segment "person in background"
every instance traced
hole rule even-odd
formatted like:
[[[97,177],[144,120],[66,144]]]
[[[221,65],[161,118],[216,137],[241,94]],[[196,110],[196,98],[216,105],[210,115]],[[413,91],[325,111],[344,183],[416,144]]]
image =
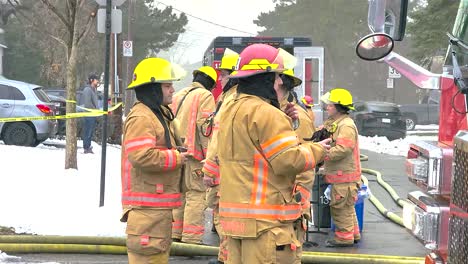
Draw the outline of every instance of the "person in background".
[[[237,92],[237,79],[233,79],[229,78],[235,67],[239,58],[239,54],[227,48],[225,49],[219,68],[219,80],[223,89],[222,93],[218,98],[216,109],[212,115],[204,122],[206,126],[201,128],[208,133],[212,133],[212,137],[208,145],[206,157],[202,170],[204,174],[204,183],[208,188],[206,197],[207,207],[212,208],[213,210],[213,223],[220,239],[218,258],[210,260],[208,264],[221,264],[227,261],[228,257],[227,244],[227,238],[223,234],[222,227],[219,222],[219,184],[220,178],[219,169],[219,165],[217,161],[217,148],[218,146],[217,135],[219,128],[219,120],[223,117],[218,113],[222,110],[222,105],[232,99],[234,94]]]
[[[187,149],[188,161],[184,168],[184,173],[182,183],[183,205],[173,211],[174,222],[173,223],[172,238],[176,241],[194,244],[201,244],[204,232],[204,212],[206,208],[205,200],[206,194],[206,188],[203,182],[202,161],[206,158],[209,136],[204,134],[202,130],[202,126],[205,121],[215,110],[215,101],[211,90],[215,87],[217,78],[217,73],[214,68],[207,66],[203,66],[193,72],[193,81],[191,85],[176,93],[172,105],[172,110],[175,114],[175,118],[180,122],[180,131],[181,135],[184,139],[184,145]]]
[[[358,191],[360,187],[361,173],[360,155],[358,137],[358,132],[355,123],[349,116],[349,111],[354,110],[352,96],[348,90],[341,88],[335,88],[320,98],[326,105],[326,110],[329,117],[324,123],[324,129],[331,134],[332,142],[331,147],[324,160],[324,172],[325,182],[332,185],[330,207],[331,215],[336,227],[333,239],[326,241],[326,247],[351,247],[360,240],[360,232],[354,206],[357,199]]]
[[[80,101],[81,106],[87,109],[98,109],[97,87],[99,84],[99,77],[95,74],[90,74],[88,78],[88,83],[83,90]],[[94,154],[92,148],[91,143],[96,125],[97,117],[93,117],[89,116],[90,117],[83,117],[83,127],[82,134],[84,153],[87,154],[87,153]]]

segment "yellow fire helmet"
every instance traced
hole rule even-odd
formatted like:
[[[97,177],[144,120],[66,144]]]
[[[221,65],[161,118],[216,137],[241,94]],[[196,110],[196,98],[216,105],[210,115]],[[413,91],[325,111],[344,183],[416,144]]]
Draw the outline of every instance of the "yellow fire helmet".
[[[294,73],[293,69],[289,69],[285,70],[282,74],[283,74],[292,78],[293,79],[293,83],[294,87],[298,86],[302,84],[302,80],[295,76]]]
[[[353,102],[351,93],[347,90],[342,88],[335,88],[323,95],[320,99],[323,102],[327,104],[339,104],[344,106],[351,110],[355,110],[353,106]]]
[[[216,70],[213,67],[209,66],[203,66],[198,69],[193,71],[193,76],[194,78],[197,73],[201,72],[205,74],[211,78],[214,82],[216,82],[218,77]]]
[[[223,55],[221,62],[221,63],[218,69],[221,70],[225,70],[234,71],[237,64],[237,62],[239,58],[239,54],[236,52],[228,48],[226,48]]]
[[[132,82],[128,85],[127,89],[133,89],[142,85],[150,83],[171,83],[174,81],[179,81],[185,76],[186,72],[178,65],[161,58],[154,58],[146,58],[139,62],[134,71],[133,78]]]

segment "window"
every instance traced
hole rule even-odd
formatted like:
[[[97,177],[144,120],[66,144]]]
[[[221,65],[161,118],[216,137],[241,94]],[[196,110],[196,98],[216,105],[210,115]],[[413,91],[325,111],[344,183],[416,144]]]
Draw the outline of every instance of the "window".
[[[52,101],[50,99],[47,95],[44,90],[40,87],[34,89],[33,90],[35,94],[38,98],[40,101],[48,103]]]
[[[0,85],[0,99],[8,100],[12,100],[11,99],[9,95],[10,93],[10,89],[9,91],[8,86]]]
[[[22,92],[18,89],[14,87],[9,87],[10,89],[10,95],[13,100],[26,100],[26,99]]]
[[[21,91],[14,87],[9,86],[5,85],[0,85],[0,99],[9,100],[25,100],[25,97]]]

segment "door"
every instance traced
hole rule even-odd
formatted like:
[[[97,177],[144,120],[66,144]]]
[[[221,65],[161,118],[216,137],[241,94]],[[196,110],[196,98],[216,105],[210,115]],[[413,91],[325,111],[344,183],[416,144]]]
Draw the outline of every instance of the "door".
[[[295,75],[303,81],[300,87],[296,88],[297,96],[301,98],[306,95],[311,96],[314,101],[315,125],[317,127],[323,123],[323,113],[320,102],[320,98],[323,94],[324,90],[324,47],[294,47],[294,56],[298,59],[295,70]]]
[[[10,87],[5,85],[0,85],[0,118],[6,118],[10,117],[13,112],[15,104],[15,100],[12,96]],[[1,122],[0,123],[0,132],[5,123]]]

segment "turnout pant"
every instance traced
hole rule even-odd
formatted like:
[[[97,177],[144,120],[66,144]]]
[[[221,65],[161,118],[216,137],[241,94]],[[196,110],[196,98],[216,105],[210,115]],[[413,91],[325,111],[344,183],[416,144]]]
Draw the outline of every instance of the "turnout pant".
[[[339,184],[332,184],[330,208],[332,218],[335,225],[335,231],[334,238],[337,243],[346,244],[353,244],[355,240],[360,240],[360,232],[354,206],[357,199],[357,195],[359,187],[359,183],[339,183]]]
[[[182,206],[173,210],[172,239],[181,239],[182,242],[194,244],[201,244],[202,242],[204,231],[204,212],[206,208],[205,197],[206,199],[206,188],[203,183],[203,175],[201,172],[202,164],[197,160],[190,157],[185,165],[182,186],[183,202]]]
[[[261,264],[265,263],[272,264],[300,264],[301,254],[297,254],[297,251],[301,245],[300,244],[296,237],[296,233],[294,229],[294,223],[290,223],[279,227],[275,227],[262,233],[255,239],[241,239],[228,236],[227,239],[227,248],[229,252],[229,257],[226,263],[233,264],[246,264],[244,263]]]
[[[207,195],[206,197],[207,203],[207,207],[209,207],[213,209],[213,221],[217,231],[220,241],[219,247],[218,260],[222,262],[226,262],[228,258],[227,242],[227,238],[223,233],[222,227],[219,221],[219,194],[218,196],[219,189],[219,185],[211,188],[207,191]]]
[[[128,213],[126,233],[128,237],[126,241],[129,264],[151,263],[152,264],[168,264],[171,242],[171,231],[172,209],[131,209]]]

